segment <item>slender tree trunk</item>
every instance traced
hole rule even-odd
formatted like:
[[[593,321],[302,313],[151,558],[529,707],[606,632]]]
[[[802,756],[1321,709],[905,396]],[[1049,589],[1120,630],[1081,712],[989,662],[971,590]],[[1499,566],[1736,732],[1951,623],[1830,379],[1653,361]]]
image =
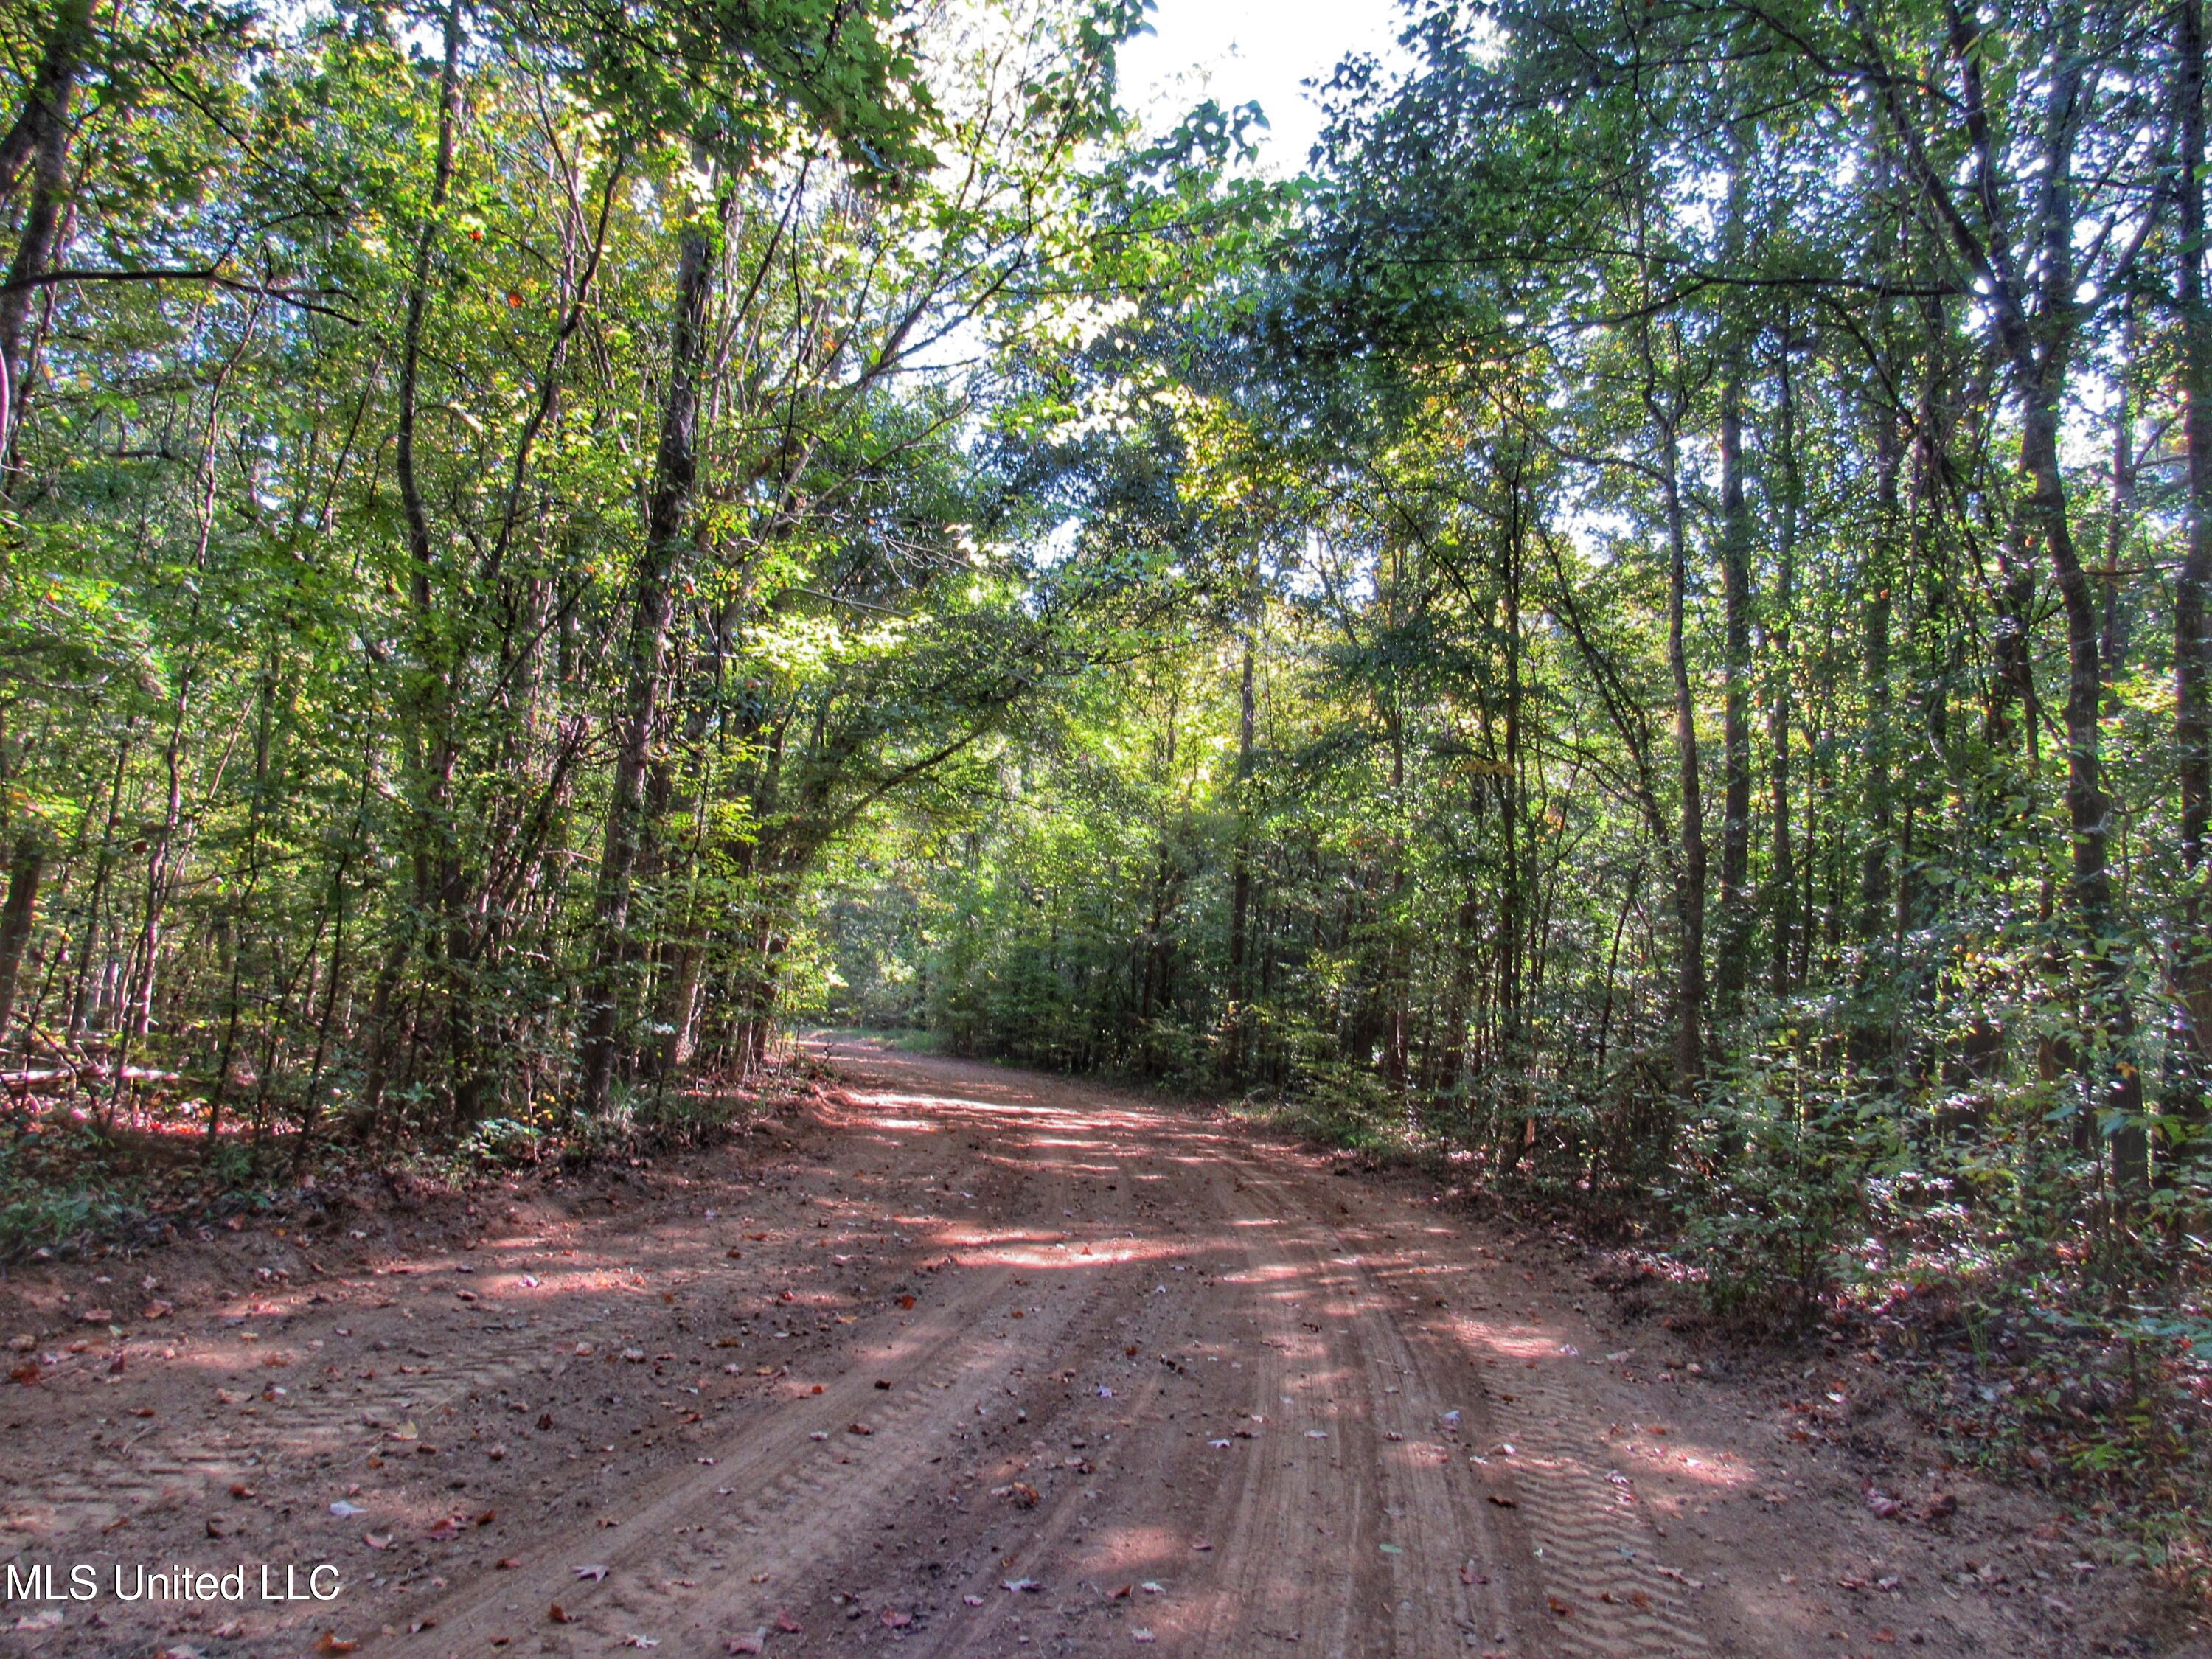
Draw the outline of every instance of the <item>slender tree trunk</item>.
[[[452,860],[449,802],[451,668],[447,629],[436,606],[434,547],[418,466],[417,433],[422,343],[430,306],[430,284],[441,216],[448,201],[454,172],[460,106],[459,61],[465,31],[463,0],[448,0],[444,19],[436,149],[427,207],[416,239],[401,343],[395,424],[395,466],[408,552],[410,663],[398,704],[404,726],[412,890],[379,979],[362,1107],[366,1117],[374,1118],[390,1071],[395,996],[407,957],[418,939],[440,939],[434,918]]]
[[[2136,371],[2141,345],[2136,304],[2130,295],[2123,301],[2124,314],[2119,371],[2115,377],[2110,478],[2111,501],[2106,541],[2106,563],[2100,577],[2101,619],[2100,665],[2106,691],[2104,713],[2110,717],[2121,712],[2115,687],[2125,667],[2130,641],[2124,594],[2124,560],[2138,513],[2133,376]]]
[[[1721,515],[1720,550],[1724,603],[1723,675],[1724,684],[1723,777],[1720,907],[1721,935],[1717,945],[1715,981],[1717,1014],[1724,1021],[1738,1012],[1752,967],[1749,961],[1753,921],[1749,883],[1752,776],[1750,732],[1751,654],[1751,517],[1744,486],[1742,388],[1740,373],[1732,369],[1723,386],[1720,431]]]
[[[620,1051],[621,1016],[633,881],[646,831],[644,788],[661,697],[665,642],[672,608],[673,580],[690,529],[696,483],[699,378],[709,343],[708,322],[720,252],[718,228],[695,224],[683,233],[679,252],[668,383],[627,649],[625,703],[617,724],[616,766],[596,895],[587,1017],[580,1059],[580,1103],[586,1113],[599,1113],[608,1105]]]
[[[4,903],[0,903],[0,1051],[4,1051],[8,1033],[12,1024],[20,969],[32,932],[39,890],[46,857],[45,843],[35,833],[27,830],[17,836],[9,863],[7,890]]]
[[[1770,991],[1776,998],[1786,996],[1792,991],[1796,906],[1791,820],[1792,624],[1796,543],[1802,501],[1802,484],[1797,464],[1796,394],[1791,361],[1794,342],[1785,320],[1778,362],[1778,446],[1782,484],[1771,625],[1768,636],[1771,690],[1768,713],[1771,841],[1769,912],[1771,936]]]
[[[2100,717],[2103,690],[2100,663],[2100,620],[2094,587],[2072,540],[2059,452],[2060,410],[2055,386],[2057,365],[2048,362],[2023,390],[2022,455],[2033,483],[2032,501],[2056,574],[2067,626],[2069,674],[2064,719],[2068,754],[2066,801],[2072,847],[2070,896],[2094,982],[2091,1012],[2107,1037],[2109,1052],[2099,1078],[2091,1078],[2099,1109],[2107,1115],[2115,1179],[2124,1190],[2137,1190],[2148,1184],[2148,1148],[2134,1042],[2136,1028],[2128,981],[2128,951],[2118,933],[2110,883],[2108,849],[2112,805],[2101,778]]]
[[[32,171],[27,204],[4,291],[0,291],[0,451],[8,450],[21,416],[28,365],[23,337],[31,304],[57,249],[67,190],[70,106],[91,40],[91,0],[59,0],[53,11],[40,64],[17,120],[0,144],[0,204],[4,204],[27,162]]]
[[[1232,1082],[1242,1080],[1246,1069],[1250,999],[1249,949],[1253,829],[1252,781],[1256,728],[1255,659],[1261,603],[1255,556],[1251,611],[1243,642],[1240,677],[1238,744],[1234,788],[1235,838],[1231,853],[1231,909],[1228,956],[1230,1008],[1224,1050],[1224,1075]]]
[[[1893,554],[1900,514],[1899,477],[1902,457],[1895,410],[1885,407],[1878,416],[1876,504],[1877,526],[1873,551],[1864,568],[1863,663],[1865,689],[1867,769],[1864,800],[1869,831],[1861,861],[1857,933],[1869,950],[1870,981],[1875,944],[1885,933],[1891,901],[1894,826],[1891,763],[1891,647]]]
[[[2179,279],[2187,476],[2185,552],[2176,578],[2174,603],[2175,723],[2183,873],[2183,911],[2172,971],[2176,991],[2179,1086],[2170,1091],[2175,1109],[2203,1119],[2208,1055],[2212,1055],[2212,940],[2206,939],[2206,841],[2212,821],[2212,313],[2204,292],[2205,42],[2202,0],[2179,0],[2178,42],[2179,122]]]
[[[1671,417],[1662,423],[1662,485],[1668,543],[1668,659],[1673,689],[1673,721],[1681,797],[1674,900],[1680,953],[1675,994],[1673,1065],[1674,1091],[1679,1106],[1688,1106],[1704,1074],[1703,1024],[1705,1012],[1705,921],[1708,865],[1703,817],[1701,769],[1686,634],[1687,538],[1680,482],[1678,435]]]

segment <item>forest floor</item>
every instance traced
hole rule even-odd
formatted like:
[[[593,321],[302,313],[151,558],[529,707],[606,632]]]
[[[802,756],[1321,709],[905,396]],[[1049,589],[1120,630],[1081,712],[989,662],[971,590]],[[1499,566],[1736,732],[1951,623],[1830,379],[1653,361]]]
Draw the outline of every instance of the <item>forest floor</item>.
[[[1358,1172],[1342,1158],[1266,1139],[1222,1116],[1085,1084],[837,1039],[827,1045],[842,1085],[713,1150],[557,1179],[535,1176],[328,1215],[316,1228],[252,1226],[136,1255],[21,1269],[0,1282],[0,1336],[17,1336],[17,1382],[0,1394],[0,1564],[94,1569],[98,1599],[0,1607],[0,1651],[37,1656],[553,1653],[996,1656],[1155,1651],[1196,1656],[2097,1654],[2166,1651],[2148,1590],[2046,1499],[1948,1472],[1866,1358],[1823,1345],[1717,1365],[1650,1320],[1623,1324],[1584,1257],[1473,1210],[1416,1172]],[[245,1602],[123,1601],[112,1579],[177,1565],[247,1571]],[[304,1593],[319,1563],[336,1567],[332,1601],[264,1601],[264,1566]]]

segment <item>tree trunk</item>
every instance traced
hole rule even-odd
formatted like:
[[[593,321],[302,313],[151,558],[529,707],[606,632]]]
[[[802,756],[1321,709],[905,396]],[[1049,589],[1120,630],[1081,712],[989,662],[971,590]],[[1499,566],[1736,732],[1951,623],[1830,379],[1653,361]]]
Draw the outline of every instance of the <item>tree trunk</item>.
[[[1703,818],[1700,762],[1686,635],[1687,568],[1686,530],[1680,484],[1678,436],[1671,420],[1663,427],[1663,495],[1669,546],[1667,650],[1673,689],[1673,724],[1681,794],[1674,898],[1679,946],[1673,1052],[1674,1088],[1680,1106],[1689,1105],[1704,1073],[1703,1023],[1705,1011],[1705,924],[1708,864]]]
[[[2203,1116],[2208,1053],[2212,1053],[2212,943],[2205,939],[2206,839],[2212,820],[2212,635],[2207,593],[2212,593],[2212,314],[2204,293],[2205,46],[2202,0],[2180,0],[2178,50],[2180,113],[2179,283],[2187,465],[2186,549],[2176,580],[2174,603],[2175,721],[2183,878],[2183,912],[2173,966],[2180,1078],[2170,1091],[2175,1109],[2199,1120]]]
[[[1723,388],[1720,437],[1722,515],[1720,549],[1724,605],[1723,676],[1724,679],[1723,781],[1720,908],[1721,933],[1716,957],[1716,1000],[1717,1017],[1725,1021],[1737,1013],[1750,972],[1749,957],[1753,921],[1748,884],[1752,775],[1750,738],[1751,520],[1743,483],[1742,386],[1740,374],[1731,371]]]
[[[1249,952],[1253,817],[1250,796],[1255,738],[1255,649],[1261,605],[1255,566],[1252,611],[1243,642],[1241,669],[1237,759],[1235,774],[1235,838],[1231,854],[1231,909],[1228,951],[1230,1004],[1223,1052],[1224,1074],[1231,1082],[1241,1081],[1246,1067],[1250,1000]]]
[[[25,163],[32,168],[28,199],[6,287],[0,294],[0,451],[7,450],[21,416],[28,364],[23,337],[30,306],[56,250],[67,183],[70,104],[91,38],[91,0],[60,0],[54,11],[41,62],[18,119],[0,145],[0,188],[9,193]]]
[[[9,860],[7,890],[4,903],[0,903],[0,1051],[3,1051],[13,1018],[19,975],[34,920],[38,892],[46,856],[44,842],[27,830],[18,836]]]
[[[617,750],[595,903],[592,954],[587,983],[588,1012],[580,1060],[580,1103],[586,1113],[601,1113],[608,1104],[620,1050],[621,1013],[633,880],[645,831],[644,787],[660,699],[675,572],[689,532],[696,475],[696,427],[700,374],[710,341],[707,319],[720,258],[717,228],[694,223],[681,236],[669,375],[626,655],[627,696],[617,728]],[[725,197],[724,217],[735,196]]]
[[[1795,387],[1790,361],[1794,343],[1785,320],[1778,364],[1778,438],[1782,486],[1772,612],[1774,623],[1768,637],[1771,690],[1768,714],[1771,830],[1769,915],[1771,935],[1770,992],[1778,999],[1792,991],[1796,906],[1791,824],[1792,606],[1794,601],[1795,558],[1802,495],[1796,453]]]
[[[429,288],[441,215],[449,198],[454,169],[460,106],[459,60],[465,30],[462,0],[448,0],[444,20],[436,149],[426,211],[416,235],[402,338],[397,397],[394,462],[409,557],[410,671],[399,702],[405,732],[412,889],[391,968],[392,983],[380,983],[379,1015],[389,1016],[397,975],[417,938],[440,939],[434,919],[453,886],[453,828],[450,813],[452,655],[435,601],[434,542],[418,470],[416,434],[422,344],[430,303]],[[394,1033],[380,1025],[374,1032],[365,1108],[372,1115],[380,1103]],[[455,1008],[453,1021],[456,1034],[466,1024],[466,1011]],[[455,1058],[462,1069],[469,1065],[465,1044]]]
[[[2066,801],[2071,838],[2071,900],[2093,976],[2092,1018],[2106,1035],[2110,1051],[2100,1078],[2087,1078],[2106,1116],[2115,1180],[2124,1190],[2139,1189],[2148,1183],[2148,1151],[2140,1076],[2133,1050],[2136,1028],[2128,981],[2128,952],[2117,931],[2107,857],[2112,804],[2101,784],[2099,723],[2103,690],[2100,665],[2100,621],[2094,588],[2071,538],[2059,452],[2060,411],[2055,364],[2046,360],[2040,373],[2023,387],[2022,459],[2033,483],[2032,501],[2056,575],[2067,623],[2069,674],[2064,719],[2068,754]]]

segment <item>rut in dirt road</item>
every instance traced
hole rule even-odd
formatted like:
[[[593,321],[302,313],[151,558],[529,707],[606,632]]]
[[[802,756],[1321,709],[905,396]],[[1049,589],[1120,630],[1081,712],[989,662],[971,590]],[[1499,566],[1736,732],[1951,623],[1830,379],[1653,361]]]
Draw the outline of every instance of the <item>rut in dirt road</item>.
[[[925,1656],[1155,1648],[1184,1653],[1692,1655],[1707,1650],[1680,1575],[1670,1576],[1627,1486],[1590,1468],[1578,1449],[1602,1424],[1577,1424],[1545,1372],[1573,1364],[1532,1333],[1462,1322],[1438,1238],[1382,1228],[1295,1164],[1244,1146],[1219,1126],[1112,1095],[1006,1073],[846,1048],[833,1056],[848,1079],[851,1133],[913,1158],[957,1139],[1006,1172],[998,1214],[958,1195],[940,1230],[943,1294],[853,1353],[846,1373],[636,1494],[617,1528],[592,1525],[535,1552],[537,1566],[492,1576],[410,1608],[453,1651],[472,1651],[516,1626],[511,1609],[560,1604],[564,1623],[540,1648],[584,1655],[642,1638],[673,1652],[843,1652],[885,1645]],[[1525,1381],[1502,1402],[1490,1399],[1481,1370],[1510,1364]]]
[[[416,1228],[362,1245],[363,1261],[204,1304],[58,1365],[52,1383],[12,1395],[11,1444],[49,1451],[92,1427],[93,1456],[0,1470],[15,1560],[331,1560],[348,1589],[331,1608],[79,1610],[0,1637],[0,1650],[51,1659],[186,1650],[209,1659],[290,1659],[328,1633],[368,1653],[724,1656],[1122,1654],[1404,1656],[2087,1652],[2057,1596],[1966,1604],[1934,1562],[1884,1556],[1926,1545],[1865,1515],[1849,1471],[1813,1463],[1792,1411],[1613,1353],[1564,1282],[1421,1181],[1343,1180],[1344,1164],[1255,1139],[1248,1125],[1082,1084],[840,1041],[830,1053],[844,1087],[681,1170],[556,1184],[440,1253]]]

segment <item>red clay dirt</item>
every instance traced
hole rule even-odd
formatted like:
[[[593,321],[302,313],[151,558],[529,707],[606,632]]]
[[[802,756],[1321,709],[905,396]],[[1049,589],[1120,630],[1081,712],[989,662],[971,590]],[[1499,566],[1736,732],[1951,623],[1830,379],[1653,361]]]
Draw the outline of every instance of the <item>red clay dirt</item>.
[[[1050,1655],[1321,1656],[2070,1655],[2154,1651],[2135,1586],[2040,1499],[1930,1469],[1870,1367],[1832,1350],[1762,1383],[1694,1374],[1676,1336],[1609,1323],[1603,1297],[1548,1243],[1520,1243],[1417,1176],[1372,1178],[1212,1115],[1098,1086],[837,1040],[829,1054],[846,1088],[711,1153],[556,1185],[520,1181],[464,1208],[344,1217],[332,1236],[219,1235],[215,1243],[16,1275],[0,1287],[0,1335],[31,1336],[39,1381],[0,1393],[0,1566],[94,1569],[98,1599],[0,1606],[0,1651],[34,1656],[552,1655]],[[118,1601],[112,1578],[177,1565],[248,1572],[244,1603]],[[301,1590],[321,1563],[343,1587],[330,1602],[261,1601],[263,1565]],[[1883,1519],[1862,1491],[1871,1472],[1907,1507]]]

